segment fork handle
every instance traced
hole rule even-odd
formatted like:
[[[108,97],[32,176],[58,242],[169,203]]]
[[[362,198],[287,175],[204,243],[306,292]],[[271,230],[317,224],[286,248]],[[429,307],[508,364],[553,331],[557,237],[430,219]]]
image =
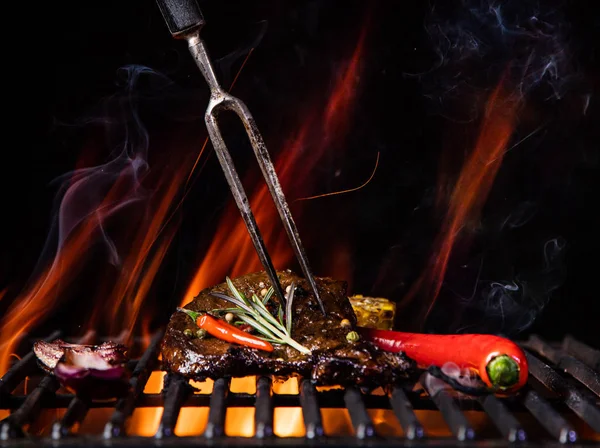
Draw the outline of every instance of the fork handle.
[[[176,38],[186,38],[189,34],[198,32],[204,25],[205,21],[198,4],[196,0],[157,0],[157,3],[172,35]]]

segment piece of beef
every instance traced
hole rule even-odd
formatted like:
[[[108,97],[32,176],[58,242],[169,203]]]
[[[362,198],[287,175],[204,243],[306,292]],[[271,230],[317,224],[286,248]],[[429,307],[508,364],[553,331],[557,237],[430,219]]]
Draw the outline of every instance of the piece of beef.
[[[298,374],[313,381],[316,385],[357,385],[368,388],[397,383],[412,377],[416,371],[415,363],[402,354],[385,352],[366,341],[349,342],[346,337],[351,328],[344,328],[340,324],[343,319],[348,319],[353,328],[356,324],[356,317],[346,294],[347,283],[327,278],[316,279],[327,314],[323,316],[307,281],[289,271],[277,272],[283,289],[293,282],[296,286],[293,308],[292,338],[312,351],[312,355],[305,355],[286,345],[274,345],[275,351],[269,353],[226,342],[216,338],[192,339],[183,334],[186,329],[195,330],[195,323],[185,313],[179,312],[174,313],[167,328],[162,347],[163,369],[179,373],[188,378],[199,380],[226,376],[239,377],[250,375],[268,374],[283,376]],[[225,283],[202,291],[186,308],[196,311],[209,311],[220,308],[230,308],[231,304],[210,294],[216,292],[232,295]],[[248,297],[255,293],[260,296],[260,290],[271,287],[266,272],[258,272],[233,279],[234,285]]]

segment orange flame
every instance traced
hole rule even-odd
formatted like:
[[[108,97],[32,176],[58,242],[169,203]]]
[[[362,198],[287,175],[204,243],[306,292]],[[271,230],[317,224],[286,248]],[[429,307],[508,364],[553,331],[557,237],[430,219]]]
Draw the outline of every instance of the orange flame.
[[[450,257],[457,240],[466,224],[478,219],[502,162],[508,144],[513,131],[519,105],[518,98],[509,87],[507,79],[503,77],[488,99],[476,145],[464,164],[454,187],[442,228],[435,242],[434,256],[429,268],[419,279],[406,296],[403,305],[407,305],[423,287],[427,300],[425,312],[418,321],[422,323],[432,309],[442,286]]]
[[[162,241],[155,247],[156,242],[168,218],[168,213],[176,195],[182,184],[185,170],[181,169],[179,173],[175,173],[175,182],[171,177],[163,180],[165,185],[158,188],[159,193],[159,203],[151,219],[147,225],[142,225],[134,240],[122,269],[130,275],[120,276],[111,296],[113,305],[113,317],[118,326],[111,329],[110,334],[114,334],[117,330],[122,328],[133,329],[145,299],[177,229],[176,225],[165,229]],[[125,316],[123,320],[118,320],[118,312],[125,308]],[[155,251],[151,252],[154,247]]]
[[[96,310],[90,310],[90,315],[81,317],[83,331],[103,325],[114,335],[123,329],[125,338],[129,338],[137,324],[139,315],[150,288],[177,229],[176,225],[166,226],[169,218],[168,211],[187,174],[186,164],[182,163],[171,170],[164,169],[158,182],[159,187],[148,205],[150,219],[123,224],[120,235],[130,236],[130,243],[118,277],[111,292],[105,296],[105,290],[90,288],[90,303],[94,304]],[[63,293],[69,284],[76,282],[88,256],[88,252],[95,237],[101,229],[105,209],[119,200],[120,190],[127,174],[123,169],[95,212],[86,217],[71,233],[57,253],[54,259],[42,272],[32,286],[15,298],[1,322],[2,334],[0,341],[0,375],[7,371],[9,364],[9,354],[14,351],[22,336],[37,324],[43,321],[49,310],[55,310],[63,301]]]

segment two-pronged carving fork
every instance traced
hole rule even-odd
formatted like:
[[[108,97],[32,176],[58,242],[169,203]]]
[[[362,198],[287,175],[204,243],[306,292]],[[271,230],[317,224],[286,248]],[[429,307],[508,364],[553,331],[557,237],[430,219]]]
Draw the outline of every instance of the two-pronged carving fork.
[[[156,0],[171,33],[175,38],[187,40],[190,52],[209,86],[211,95],[205,115],[205,120],[209,135],[230,188],[247,228],[260,260],[280,300],[284,301],[284,294],[250,206],[249,201],[235,168],[229,151],[220,132],[218,121],[219,113],[226,110],[234,111],[243,123],[261,170],[301,268],[324,314],[325,310],[300,237],[265,144],[253,118],[247,107],[242,101],[223,90],[217,79],[204,42],[200,37],[200,32],[205,22],[196,0]]]

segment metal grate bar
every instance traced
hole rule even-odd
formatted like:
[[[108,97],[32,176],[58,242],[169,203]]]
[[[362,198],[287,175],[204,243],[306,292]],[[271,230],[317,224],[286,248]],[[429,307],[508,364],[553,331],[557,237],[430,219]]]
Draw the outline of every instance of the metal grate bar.
[[[162,340],[163,332],[159,330],[152,338],[148,348],[140,359],[135,368],[130,379],[131,390],[127,395],[116,402],[115,409],[110,419],[104,427],[103,437],[106,439],[123,436],[125,432],[124,428],[126,420],[133,412],[138,397],[143,391],[152,370],[152,368],[157,359],[157,354]]]
[[[59,440],[68,436],[72,427],[76,424],[82,422],[87,414],[90,406],[90,402],[81,398],[82,397],[75,396],[71,401],[64,415],[61,420],[53,424],[52,429],[51,436],[53,440]]]
[[[558,369],[562,369],[578,380],[598,396],[600,397],[600,376],[593,369],[586,365],[581,361],[572,356],[564,354],[563,352],[552,347],[537,336],[532,335],[526,345],[531,348],[556,365]]]
[[[563,350],[573,355],[595,370],[600,370],[600,351],[592,348],[569,335],[563,339]]]
[[[21,407],[2,422],[0,429],[0,440],[7,440],[13,438],[23,437],[24,435],[22,428],[23,425],[33,422],[42,408],[41,402],[48,397],[54,395],[60,386],[58,380],[53,376],[45,376],[39,384],[27,397]]]
[[[551,367],[547,365],[537,357],[526,351],[527,361],[528,359],[530,373],[547,388],[560,395],[564,400],[566,405],[597,432],[600,432],[600,408],[596,407],[593,398],[590,394],[584,394],[585,391],[581,391],[575,388],[571,382],[561,376]]]
[[[557,368],[562,369],[583,384],[600,398],[600,375],[575,357],[565,354],[551,346],[535,335],[529,338],[527,345],[544,357],[556,364]]]
[[[333,390],[329,391],[318,392],[318,401],[326,403],[328,408],[345,408],[344,395],[344,390]],[[228,395],[228,406],[243,407],[253,407],[255,403],[255,395],[244,393],[230,393]],[[163,406],[164,400],[160,393],[144,393],[139,396],[136,404],[136,408],[153,407]],[[274,407],[300,407],[298,394],[274,394],[272,398]],[[42,407],[66,409],[76,395],[60,393],[51,399],[42,403]],[[363,395],[363,399],[367,408],[391,409],[389,398],[385,396],[375,395]],[[211,394],[194,394],[188,396],[184,402],[182,407],[206,407],[210,405]],[[2,409],[16,409],[20,407],[28,396],[17,395],[19,396],[6,396],[0,399],[0,405]],[[411,398],[414,407],[425,410],[434,410],[438,409],[427,398]],[[114,408],[118,400],[112,400],[90,403],[90,408]]]
[[[272,383],[271,379],[264,376],[260,376],[257,381],[256,388],[255,417],[255,437],[261,439],[269,438],[273,436],[273,410]]]
[[[12,393],[17,386],[28,376],[37,370],[37,366],[35,353],[32,350],[24,356],[10,368],[8,372],[0,379],[0,395]],[[47,336],[43,341],[50,342],[60,337],[62,332],[56,331]]]
[[[493,395],[486,395],[478,400],[495,425],[506,439],[510,442],[524,442],[527,438],[526,432],[521,426],[517,419],[510,413],[506,407],[498,398]]]
[[[432,391],[428,379],[432,378],[429,374],[425,373],[421,378],[420,382],[436,405],[452,432],[459,441],[471,440],[475,438],[475,432],[465,416],[459,408],[455,400],[446,390],[442,389],[436,391]]]
[[[390,399],[391,405],[404,431],[405,437],[410,440],[419,439],[424,438],[424,430],[417,418],[410,402],[404,391],[399,387],[394,387]]]
[[[219,378],[214,382],[213,389],[210,400],[210,407],[209,414],[204,436],[209,439],[220,437],[225,435],[225,421],[227,406],[227,399],[229,392],[229,379]]]
[[[523,402],[525,406],[541,425],[555,438],[562,443],[573,443],[577,441],[578,437],[577,433],[574,429],[557,411],[553,409],[549,402],[538,395],[536,391],[529,389],[525,395]]]
[[[322,437],[324,434],[322,419],[317,397],[317,392],[313,384],[308,380],[302,380],[300,388],[300,403],[302,408],[303,418],[305,426],[305,434],[306,438],[311,439]]]
[[[192,389],[187,380],[180,375],[170,373],[165,376],[162,394],[164,398],[163,412],[159,426],[155,436],[157,439],[161,439],[174,436],[174,431],[180,412],[182,404],[190,393]]]
[[[351,419],[355,432],[355,436],[359,439],[364,439],[371,438],[376,436],[375,430],[371,419],[366,409],[362,394],[356,387],[350,387],[345,390],[344,397],[345,404],[350,414]]]

